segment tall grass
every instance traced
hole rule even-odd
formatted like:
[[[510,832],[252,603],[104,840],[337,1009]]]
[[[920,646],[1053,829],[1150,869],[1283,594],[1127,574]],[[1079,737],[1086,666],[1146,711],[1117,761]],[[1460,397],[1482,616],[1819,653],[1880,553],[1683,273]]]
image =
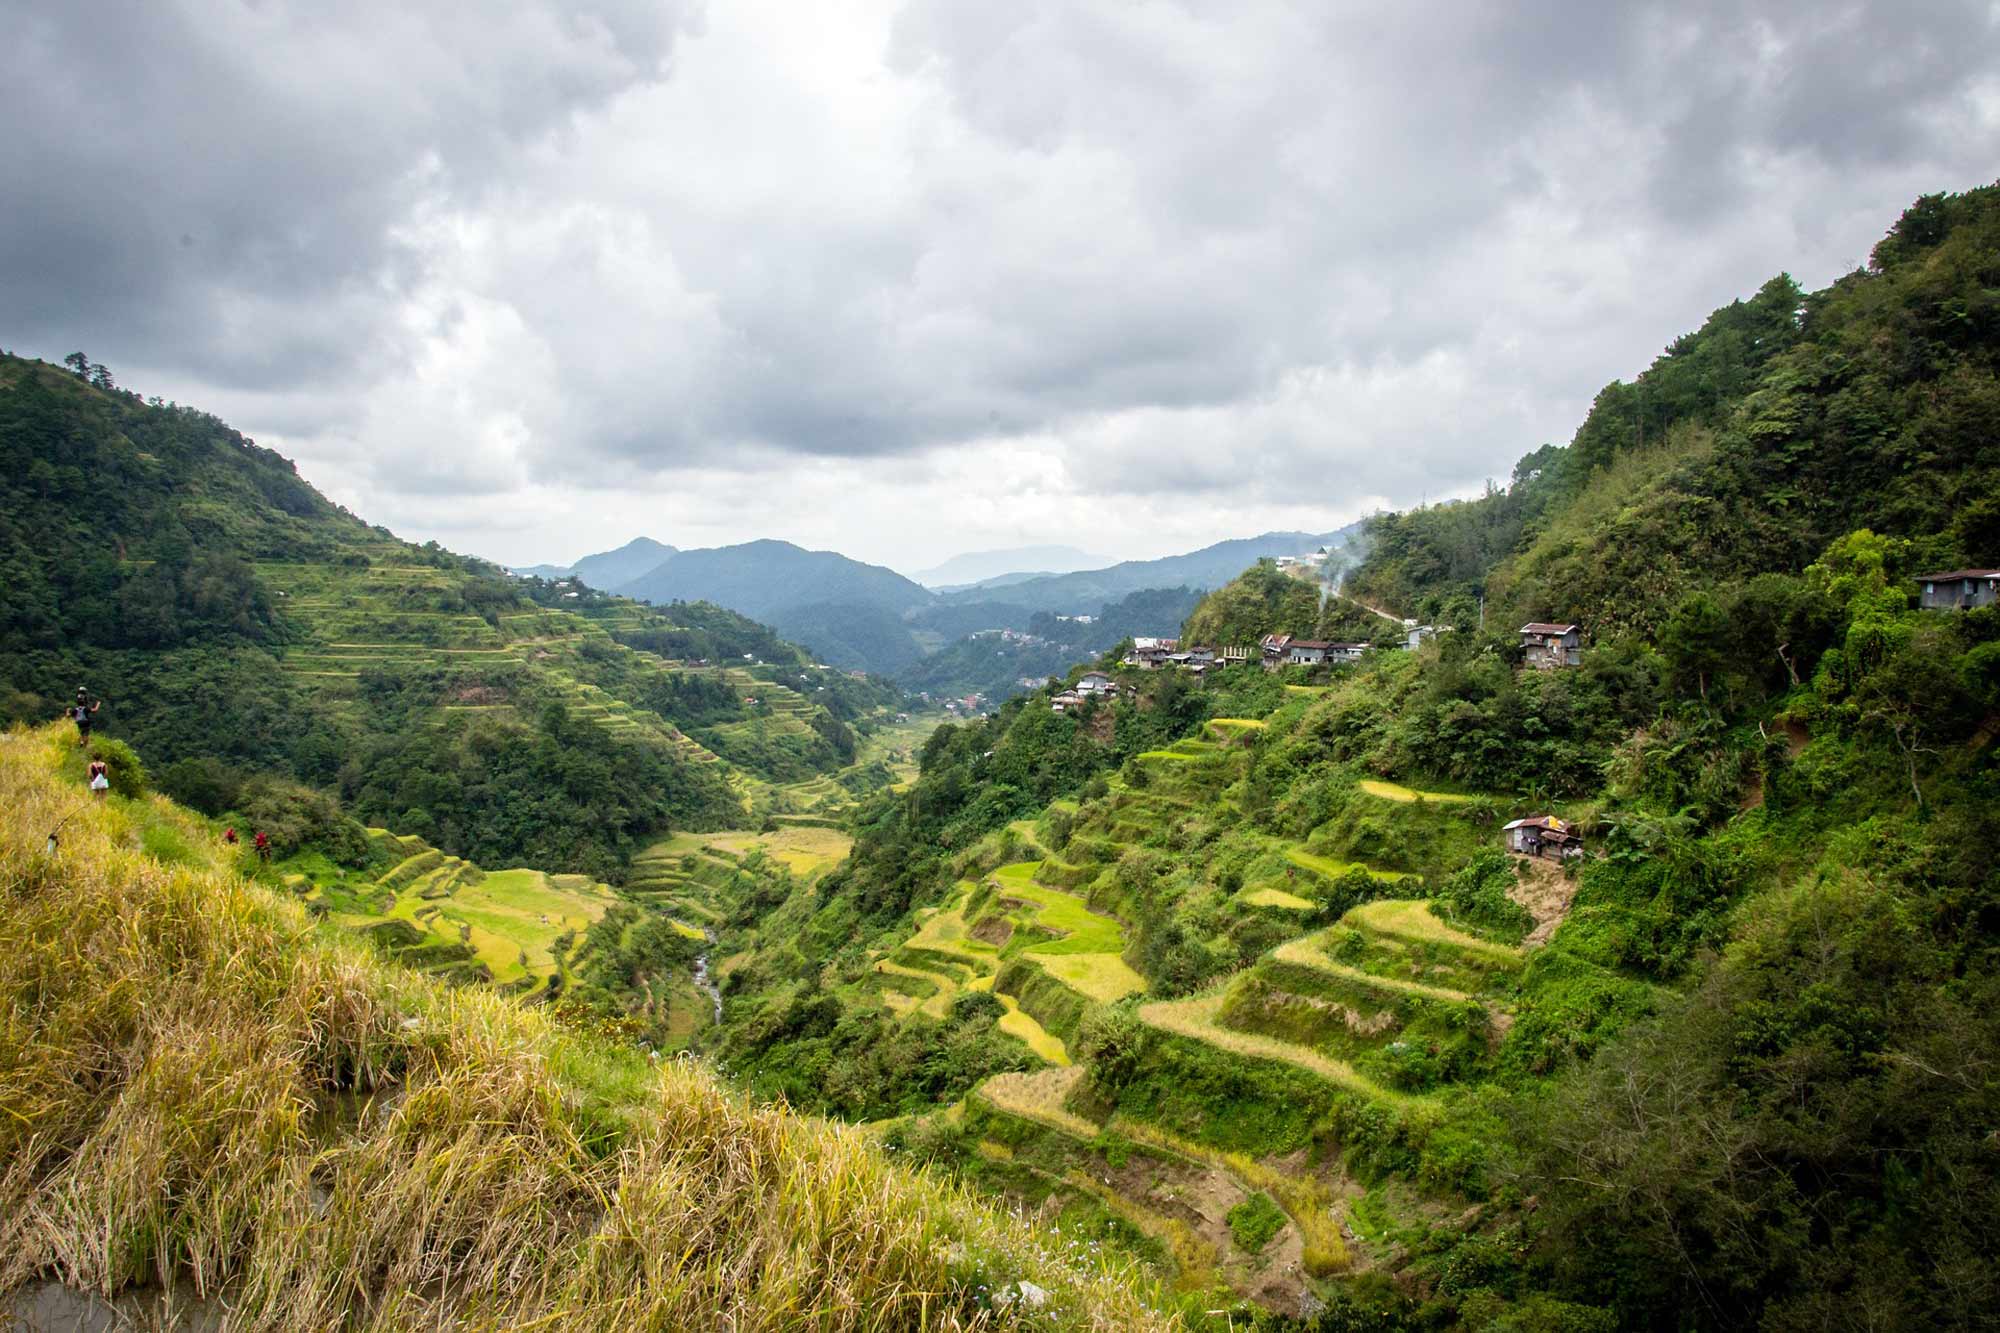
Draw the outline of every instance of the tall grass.
[[[692,1063],[651,1070],[631,1055],[566,1035],[493,993],[439,988],[312,924],[297,905],[214,866],[162,865],[138,846],[147,807],[97,802],[58,782],[59,737],[19,729],[0,737],[0,1293],[40,1276],[93,1292],[169,1283],[223,1300],[238,1328],[850,1329],[981,1328],[1020,1323],[1071,1329],[1164,1328],[1175,1321],[1149,1307],[1131,1271],[1073,1252],[945,1185],[890,1164],[863,1133],[745,1103]],[[1043,1305],[1001,1304],[992,1295],[1023,1279],[1048,1293]],[[66,819],[59,853],[42,854],[47,830]]]

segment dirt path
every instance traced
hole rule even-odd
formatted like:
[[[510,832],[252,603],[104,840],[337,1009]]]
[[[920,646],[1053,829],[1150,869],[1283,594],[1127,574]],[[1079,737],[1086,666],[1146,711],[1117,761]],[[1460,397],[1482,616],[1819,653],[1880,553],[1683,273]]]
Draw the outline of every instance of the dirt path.
[[[1516,856],[1517,880],[1508,892],[1511,898],[1530,912],[1536,924],[1524,941],[1524,948],[1534,948],[1546,944],[1567,917],[1577,889],[1577,880],[1565,875],[1557,863],[1536,857]]]
[[[1334,596],[1358,606],[1382,619],[1392,622],[1400,628],[1405,624],[1402,617],[1395,616],[1379,608],[1350,595],[1334,591]]]

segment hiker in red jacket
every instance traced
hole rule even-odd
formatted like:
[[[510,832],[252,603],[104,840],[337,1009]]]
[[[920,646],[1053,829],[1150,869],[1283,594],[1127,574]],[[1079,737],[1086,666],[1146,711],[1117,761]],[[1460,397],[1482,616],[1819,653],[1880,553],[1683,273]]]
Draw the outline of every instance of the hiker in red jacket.
[[[256,853],[260,859],[268,862],[270,855],[270,848],[268,836],[264,831],[258,831],[254,836],[253,842]]]
[[[235,826],[230,826],[223,832],[223,839],[226,844],[233,846],[238,843],[239,837]]]

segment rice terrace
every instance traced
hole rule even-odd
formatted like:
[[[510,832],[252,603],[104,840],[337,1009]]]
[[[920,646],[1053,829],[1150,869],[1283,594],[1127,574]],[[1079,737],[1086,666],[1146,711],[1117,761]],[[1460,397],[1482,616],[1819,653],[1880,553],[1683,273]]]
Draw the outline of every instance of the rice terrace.
[[[1914,6],[1317,6],[577,3],[371,9],[270,1],[10,13],[0,357],[0,1329],[37,1333],[670,1333],[1729,1333],[2000,1329],[2000,183],[2000,6],[1957,0]]]

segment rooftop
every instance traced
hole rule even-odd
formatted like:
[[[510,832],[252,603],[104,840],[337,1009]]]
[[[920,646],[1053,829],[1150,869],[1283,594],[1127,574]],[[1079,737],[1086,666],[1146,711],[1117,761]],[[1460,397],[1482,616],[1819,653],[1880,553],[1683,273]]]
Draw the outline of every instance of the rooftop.
[[[1962,569],[1936,573],[1923,574],[1915,576],[1915,580],[1919,582],[1950,581],[1972,579],[2000,579],[2000,569]]]

